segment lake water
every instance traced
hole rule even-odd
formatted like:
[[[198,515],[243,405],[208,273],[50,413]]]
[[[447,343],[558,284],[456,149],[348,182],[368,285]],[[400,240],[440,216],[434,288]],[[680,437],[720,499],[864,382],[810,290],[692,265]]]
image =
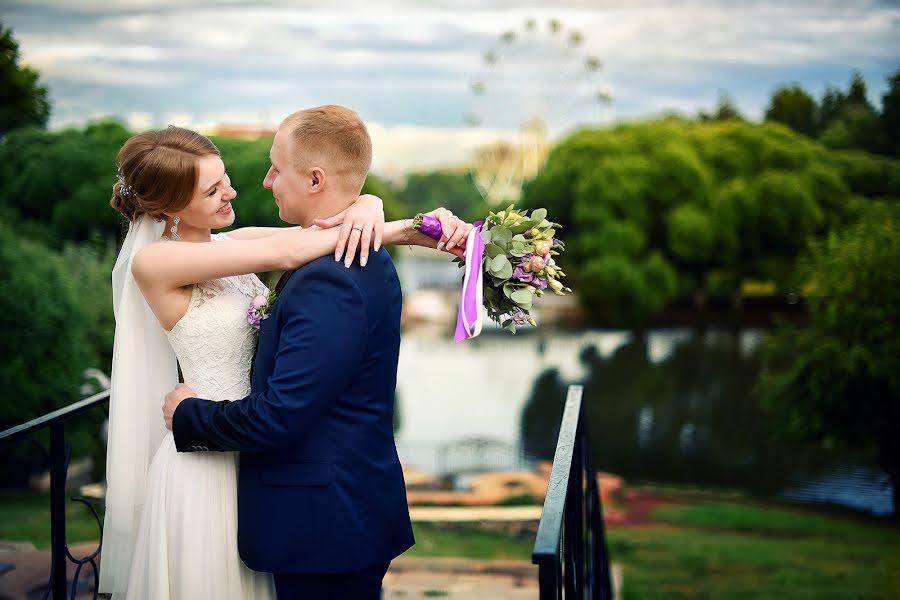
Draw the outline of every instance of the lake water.
[[[475,339],[454,345],[448,332],[433,333],[414,327],[404,333],[398,377],[399,427],[397,441],[402,460],[433,473],[461,473],[483,469],[525,467],[553,456],[567,385],[583,382],[596,468],[622,475],[625,479],[737,487],[762,495],[801,501],[839,504],[875,514],[890,513],[892,505],[890,484],[883,472],[846,453],[792,445],[774,440],[751,391],[760,371],[760,346],[764,333],[751,329],[740,333],[712,330],[699,334],[690,329],[658,329],[639,339],[624,331],[559,332],[546,328],[515,336],[493,330]]]

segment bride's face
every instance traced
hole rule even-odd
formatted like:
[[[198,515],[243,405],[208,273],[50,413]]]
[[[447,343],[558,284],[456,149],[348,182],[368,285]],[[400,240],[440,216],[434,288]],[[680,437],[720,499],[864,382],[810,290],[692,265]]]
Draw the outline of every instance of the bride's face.
[[[232,186],[223,162],[219,156],[213,154],[204,156],[197,159],[198,172],[198,180],[192,199],[186,207],[171,216],[180,216],[182,221],[191,227],[199,229],[217,229],[229,226],[234,222],[235,216],[231,203],[237,194]]]

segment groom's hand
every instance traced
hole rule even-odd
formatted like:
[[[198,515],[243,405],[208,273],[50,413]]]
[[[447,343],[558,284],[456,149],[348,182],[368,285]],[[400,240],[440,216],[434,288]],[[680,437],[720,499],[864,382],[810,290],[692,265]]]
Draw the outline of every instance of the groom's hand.
[[[347,209],[328,219],[318,219],[314,221],[315,225],[323,229],[331,228],[338,225],[342,226],[335,251],[335,260],[340,261],[343,254],[346,268],[351,265],[358,248],[360,257],[360,265],[365,266],[367,262],[370,248],[374,244],[374,250],[378,252],[382,243],[385,220],[382,200],[377,196],[366,194],[359,197],[357,201]]]
[[[185,384],[179,383],[173,390],[166,395],[163,407],[163,412],[166,428],[171,431],[173,427],[172,422],[175,411],[180,403],[187,398],[196,396],[196,392],[191,388]]]

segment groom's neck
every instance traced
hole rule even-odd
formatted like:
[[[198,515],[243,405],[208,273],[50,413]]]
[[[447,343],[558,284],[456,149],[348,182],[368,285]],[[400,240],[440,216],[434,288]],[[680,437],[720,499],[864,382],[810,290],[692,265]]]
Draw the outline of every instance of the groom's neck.
[[[336,195],[323,204],[322,208],[318,214],[314,215],[304,227],[308,227],[312,225],[315,219],[327,219],[336,215],[353,205],[359,195],[343,194],[341,195]]]

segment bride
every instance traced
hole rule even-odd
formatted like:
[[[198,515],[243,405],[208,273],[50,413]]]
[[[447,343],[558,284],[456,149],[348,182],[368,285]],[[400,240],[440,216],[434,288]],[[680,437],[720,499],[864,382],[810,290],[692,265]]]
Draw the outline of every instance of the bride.
[[[163,396],[178,383],[178,365],[186,383],[207,399],[241,398],[248,393],[256,333],[247,316],[252,301],[269,293],[254,273],[295,268],[333,252],[349,266],[359,249],[360,265],[365,266],[370,244],[415,244],[434,248],[437,242],[415,231],[410,220],[384,223],[380,198],[362,195],[350,209],[316,224],[322,228],[244,228],[212,235],[211,230],[230,226],[235,219],[232,203],[236,196],[216,146],[204,136],[181,127],[138,134],[127,141],[118,154],[119,169],[111,203],[131,224],[113,271],[113,300],[116,322],[112,377],[107,474],[108,485],[102,547],[100,590],[116,599],[227,600],[274,599],[272,575],[251,570],[242,563],[237,549],[236,453],[178,453],[159,415]],[[442,208],[431,213],[441,220],[448,250],[459,256],[470,227]],[[263,185],[271,189],[271,170]]]

